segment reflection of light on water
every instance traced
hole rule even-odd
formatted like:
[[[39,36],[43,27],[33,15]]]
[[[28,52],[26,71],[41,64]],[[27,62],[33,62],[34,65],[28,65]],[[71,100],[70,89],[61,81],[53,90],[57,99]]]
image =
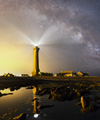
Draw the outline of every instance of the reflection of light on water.
[[[3,89],[5,90],[0,90],[0,91],[2,94],[7,93],[11,93],[10,89]]]
[[[34,114],[34,118],[38,118],[39,114]]]

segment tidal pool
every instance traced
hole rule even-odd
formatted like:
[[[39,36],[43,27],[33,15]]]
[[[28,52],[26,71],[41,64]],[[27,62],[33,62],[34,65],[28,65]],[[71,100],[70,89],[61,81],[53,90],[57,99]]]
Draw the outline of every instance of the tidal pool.
[[[34,85],[26,87],[22,87],[16,90],[13,90],[13,91],[9,88],[2,90],[0,90],[1,97],[0,98],[0,120],[32,120],[36,119],[43,120],[99,120],[100,118],[100,109],[95,110],[87,112],[86,113],[81,111],[81,105],[77,106],[76,104],[80,102],[80,97],[81,97],[78,93],[76,94],[75,92],[78,91],[78,88],[77,90],[65,84],[63,85],[59,85],[55,83],[48,83],[50,84],[45,84],[34,86]],[[96,97],[91,95],[91,100],[89,99],[91,102],[90,106],[94,102],[92,98]],[[89,96],[90,92],[89,94],[87,90],[86,96],[90,97]],[[99,105],[99,101],[100,100],[96,101]],[[94,92],[93,94],[95,94]],[[100,99],[99,97],[98,99]]]

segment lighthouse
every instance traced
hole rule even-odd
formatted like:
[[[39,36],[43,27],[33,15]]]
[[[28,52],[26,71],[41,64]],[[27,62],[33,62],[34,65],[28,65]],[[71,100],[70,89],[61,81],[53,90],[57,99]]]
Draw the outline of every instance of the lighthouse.
[[[39,50],[38,46],[36,46],[33,48],[34,56],[34,62],[33,69],[32,76],[37,76],[40,71],[39,68]]]

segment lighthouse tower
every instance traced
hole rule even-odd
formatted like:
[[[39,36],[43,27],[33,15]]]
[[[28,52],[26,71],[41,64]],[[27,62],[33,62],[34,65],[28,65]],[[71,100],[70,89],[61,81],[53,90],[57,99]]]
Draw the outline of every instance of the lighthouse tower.
[[[34,54],[34,64],[33,69],[32,76],[34,76],[38,75],[39,70],[40,72],[39,67],[39,50],[38,46],[36,46],[33,48]]]

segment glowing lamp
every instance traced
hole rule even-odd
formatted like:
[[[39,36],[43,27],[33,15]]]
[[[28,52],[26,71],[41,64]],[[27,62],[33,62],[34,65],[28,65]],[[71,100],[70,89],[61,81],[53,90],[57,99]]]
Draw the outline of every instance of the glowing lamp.
[[[34,46],[38,46],[38,43],[35,43]]]

